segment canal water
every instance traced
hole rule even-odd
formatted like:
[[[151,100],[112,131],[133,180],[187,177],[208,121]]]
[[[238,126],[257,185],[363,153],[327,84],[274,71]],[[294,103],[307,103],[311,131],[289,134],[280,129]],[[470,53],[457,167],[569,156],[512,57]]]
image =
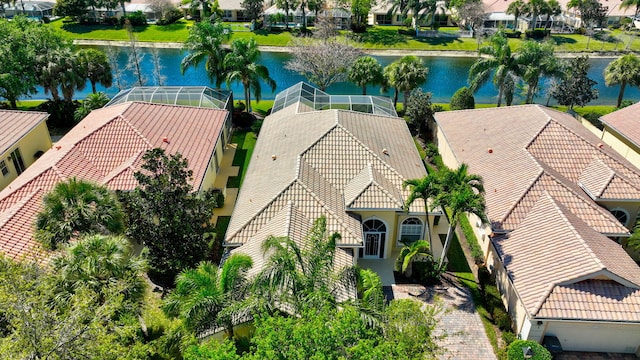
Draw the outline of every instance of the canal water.
[[[475,60],[475,57],[421,57],[429,70],[427,81],[422,87],[425,91],[432,93],[433,102],[448,103],[454,92],[461,87],[467,86],[468,70]],[[163,85],[178,86],[201,85],[212,86],[207,77],[203,63],[196,68],[190,68],[182,75],[180,71],[180,63],[186,52],[179,49],[158,49],[160,54],[160,62],[165,79]],[[273,99],[277,93],[301,81],[306,81],[304,77],[284,68],[284,63],[291,58],[291,54],[276,52],[262,52],[260,63],[266,66],[277,85],[275,92],[263,83],[262,90],[262,99]],[[589,76],[598,82],[599,98],[589,104],[615,104],[620,86],[607,87],[604,83],[603,71],[612,58],[592,58]],[[496,101],[497,92],[491,80],[476,92],[475,97],[476,103],[492,103]],[[147,78],[145,85],[152,86],[157,85],[152,76],[154,67],[150,48],[138,48],[144,54],[142,68]],[[326,91],[331,94],[361,94],[361,89],[350,82],[335,83]],[[640,90],[636,87],[626,86],[625,99],[636,101],[640,100]],[[136,81],[132,72],[123,70],[124,88],[134,86]],[[120,52],[118,61],[120,69],[125,69],[127,61],[127,48],[114,48]],[[243,91],[239,82],[231,85],[235,100],[243,99]],[[399,58],[398,56],[375,56],[384,67]],[[368,86],[366,94],[392,96],[393,92],[382,93],[379,87]],[[98,90],[103,91],[111,97],[119,91],[114,80],[114,85],[106,89],[98,84]],[[89,83],[83,91],[76,91],[75,97],[82,100],[91,90]],[[545,104],[548,98],[542,89],[534,102]],[[35,99],[48,97],[38,87],[38,93],[31,97]],[[522,97],[515,96],[514,104],[522,103]],[[544,79],[539,83],[544,86]],[[554,104],[553,98],[550,104]]]

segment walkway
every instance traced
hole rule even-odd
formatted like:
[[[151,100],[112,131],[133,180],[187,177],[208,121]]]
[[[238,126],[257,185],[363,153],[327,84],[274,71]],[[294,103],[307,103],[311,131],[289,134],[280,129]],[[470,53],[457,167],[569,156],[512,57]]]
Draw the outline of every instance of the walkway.
[[[238,193],[239,188],[227,188],[226,185],[229,177],[237,176],[240,168],[232,165],[233,159],[235,155],[237,147],[236,143],[231,143],[226,146],[221,162],[219,171],[214,181],[214,188],[223,189],[225,198],[223,207],[214,210],[213,223],[217,223],[218,216],[231,216],[232,212],[234,208]]]
[[[497,360],[485,331],[480,316],[475,310],[475,305],[468,289],[458,284],[456,280],[445,275],[442,285],[426,287],[421,285],[407,284],[397,284],[392,286],[394,299],[414,298],[432,304],[436,301],[441,301],[445,311],[441,316],[435,335],[447,334],[445,338],[439,342],[445,353],[438,357],[442,359],[479,360]]]

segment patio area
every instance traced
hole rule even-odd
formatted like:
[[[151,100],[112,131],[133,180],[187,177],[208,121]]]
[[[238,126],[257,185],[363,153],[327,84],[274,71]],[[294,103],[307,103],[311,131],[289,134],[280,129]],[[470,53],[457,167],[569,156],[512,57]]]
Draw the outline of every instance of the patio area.
[[[394,251],[390,256],[384,259],[358,259],[358,265],[363,268],[372,270],[380,276],[383,286],[395,286],[395,280],[393,272],[395,261],[398,257],[400,251]]]

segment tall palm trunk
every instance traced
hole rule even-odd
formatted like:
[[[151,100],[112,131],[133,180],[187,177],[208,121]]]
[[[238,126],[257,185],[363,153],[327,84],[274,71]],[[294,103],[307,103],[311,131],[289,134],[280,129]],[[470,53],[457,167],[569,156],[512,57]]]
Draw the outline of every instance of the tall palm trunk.
[[[502,82],[499,87],[499,91],[498,98],[497,107],[500,107],[502,102],[502,99],[504,91],[504,86]]]
[[[243,81],[244,88],[244,92],[246,104],[247,111],[250,113],[252,112],[251,102],[250,91],[250,83],[247,81]]]
[[[455,225],[456,225],[453,219],[451,220],[450,221],[450,225],[447,234],[442,254],[440,258],[439,267],[442,267],[444,260],[446,256],[451,243],[452,236],[455,229]]]
[[[617,104],[617,108],[619,108],[623,99],[626,85],[627,82],[624,80],[622,80],[620,86],[620,90],[618,95]]]
[[[427,238],[431,251],[433,254],[433,246],[431,232],[428,209],[428,204],[427,199],[424,199],[425,213],[425,220],[426,228],[425,226]]]

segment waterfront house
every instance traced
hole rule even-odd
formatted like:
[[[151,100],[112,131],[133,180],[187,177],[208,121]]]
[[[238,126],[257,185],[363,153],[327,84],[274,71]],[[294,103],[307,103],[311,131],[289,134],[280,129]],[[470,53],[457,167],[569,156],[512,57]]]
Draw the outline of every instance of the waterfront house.
[[[438,146],[445,164],[452,168],[467,162],[470,172],[483,176],[487,209],[490,225],[484,226],[474,216],[470,219],[485,255],[485,262],[494,275],[504,303],[513,321],[514,329],[520,338],[541,342],[544,336],[557,336],[565,350],[630,353],[640,354],[640,269],[624,248],[631,228],[640,215],[640,170],[589,131],[570,115],[538,105],[525,105],[499,108],[456,111],[436,113]]]

